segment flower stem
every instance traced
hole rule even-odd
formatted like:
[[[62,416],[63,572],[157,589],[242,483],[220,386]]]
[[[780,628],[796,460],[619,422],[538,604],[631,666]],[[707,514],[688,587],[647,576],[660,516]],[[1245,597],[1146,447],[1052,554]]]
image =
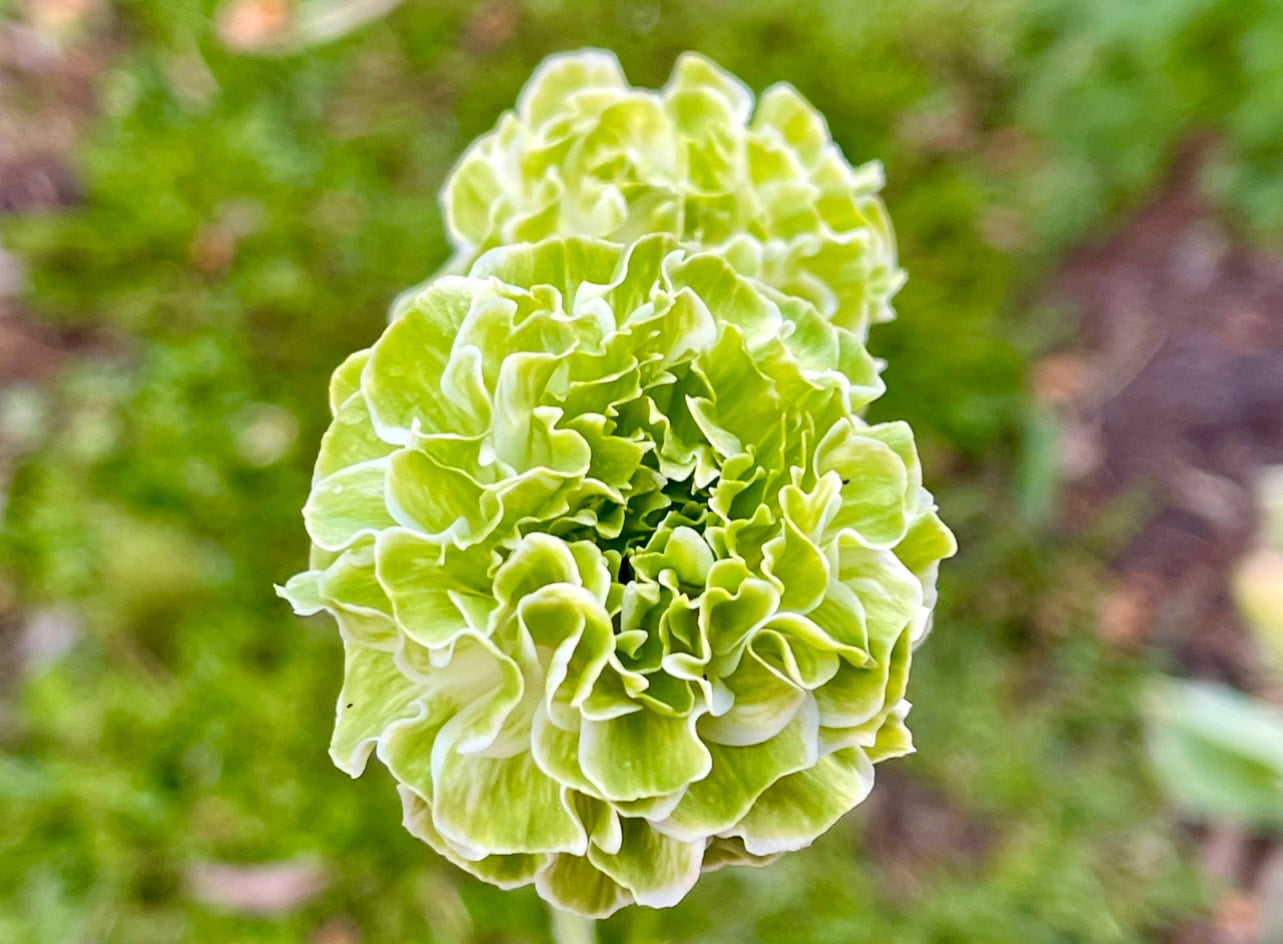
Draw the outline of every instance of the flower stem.
[[[558,944],[596,944],[595,921],[589,918],[584,918],[556,908],[550,908],[553,940]]]

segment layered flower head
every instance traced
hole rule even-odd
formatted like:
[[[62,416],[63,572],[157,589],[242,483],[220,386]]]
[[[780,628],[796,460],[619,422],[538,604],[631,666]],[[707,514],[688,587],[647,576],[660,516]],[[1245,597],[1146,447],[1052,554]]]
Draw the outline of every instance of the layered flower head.
[[[771,86],[755,107],[751,91],[711,62],[693,53],[681,56],[667,85],[660,92],[630,88],[613,53],[590,51],[552,56],[537,70],[521,94],[518,106],[466,152],[444,187],[443,201],[456,255],[452,270],[462,271],[489,248],[556,235],[591,236],[627,243],[651,233],[667,233],[690,245],[716,248],[742,272],[813,303],[824,316],[864,337],[869,325],[892,318],[890,299],[902,282],[891,225],[878,194],[884,181],[881,166],[875,162],[852,168],[832,141],[824,119],[789,84]]]
[[[490,251],[464,276],[443,276],[413,297],[372,348],[345,361],[332,380],[333,423],[324,438],[305,518],[313,547],[312,567],[283,588],[299,612],[331,611],[346,643],[346,672],[332,748],[336,764],[356,776],[373,748],[400,783],[407,828],[456,864],[501,887],[532,883],[560,908],[598,917],[631,902],[660,907],[678,902],[705,868],[762,861],[810,843],[871,790],[874,762],[910,750],[904,696],[911,651],[928,629],[938,563],[954,546],[923,486],[911,434],[904,424],[868,425],[858,412],[883,389],[874,363],[854,335],[826,320],[811,304],[741,276],[719,254],[693,251],[663,234],[631,244],[562,238]]]

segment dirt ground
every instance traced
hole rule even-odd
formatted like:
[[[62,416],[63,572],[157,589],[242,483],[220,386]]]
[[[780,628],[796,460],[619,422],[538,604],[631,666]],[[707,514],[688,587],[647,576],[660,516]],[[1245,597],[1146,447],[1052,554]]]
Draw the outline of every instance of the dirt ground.
[[[1170,654],[1171,672],[1223,681],[1277,699],[1260,670],[1252,639],[1235,614],[1228,587],[1230,569],[1248,547],[1257,525],[1252,488],[1261,466],[1283,463],[1283,256],[1245,247],[1216,217],[1200,193],[1198,181],[1211,147],[1191,146],[1150,202],[1102,244],[1081,249],[1065,263],[1054,291],[1083,317],[1077,345],[1036,364],[1032,380],[1040,398],[1055,403],[1062,427],[1062,464],[1070,484],[1063,494],[1062,521],[1071,531],[1089,527],[1124,501],[1140,499],[1143,525],[1111,563],[1118,584],[1101,608],[1101,631],[1121,645],[1151,644]],[[1173,939],[1184,944],[1235,944],[1256,940],[1255,921],[1262,900],[1283,873],[1283,847],[1235,829],[1213,829],[1199,834],[1205,866],[1232,888],[1213,921],[1181,930]]]
[[[1266,684],[1254,671],[1254,656],[1227,594],[1227,574],[1256,530],[1253,487],[1261,466],[1283,463],[1283,257],[1242,246],[1216,218],[1201,196],[1197,181],[1206,147],[1189,149],[1152,201],[1103,244],[1078,251],[1064,266],[1056,290],[1083,315],[1078,349],[1049,357],[1034,368],[1034,385],[1062,396],[1063,458],[1069,485],[1064,494],[1063,519],[1070,528],[1086,526],[1125,496],[1139,494],[1147,507],[1146,522],[1113,563],[1124,592],[1140,599],[1142,618],[1126,629],[1172,652],[1187,675],[1220,679],[1252,690]]]

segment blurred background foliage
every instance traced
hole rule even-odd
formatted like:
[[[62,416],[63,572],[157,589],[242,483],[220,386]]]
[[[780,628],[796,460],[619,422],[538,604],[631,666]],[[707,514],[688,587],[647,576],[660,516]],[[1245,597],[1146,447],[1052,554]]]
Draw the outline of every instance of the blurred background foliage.
[[[435,193],[456,156],[495,120],[543,55],[588,44],[614,48],[634,83],[659,85],[682,50],[704,51],[757,89],[785,78],[816,104],[852,160],[883,159],[909,283],[897,299],[898,322],[875,329],[870,347],[891,364],[876,418],[907,418],[920,433],[929,475],[963,550],[945,569],[935,635],[920,653],[910,694],[919,755],[887,766],[872,800],[812,848],[763,871],[717,873],[672,912],[627,911],[603,924],[603,941],[974,942],[1023,944],[1187,940],[1224,902],[1222,887],[1198,872],[1200,837],[1168,803],[1145,762],[1138,703],[1153,673],[1183,668],[1162,646],[1125,645],[1097,628],[1112,557],[1137,529],[1144,503],[1125,502],[1081,529],[1060,523],[1060,420],[1030,391],[1029,363],[1079,337],[1078,313],[1049,287],[1072,247],[1103,238],[1152,194],[1190,141],[1206,153],[1194,184],[1236,239],[1270,248],[1283,233],[1283,5],[1273,0],[908,0],[856,3],[845,0],[406,0],[402,4],[328,0],[0,0],[0,443],[5,499],[0,564],[0,940],[162,942],[517,942],[546,940],[547,918],[533,892],[501,893],[465,878],[400,830],[397,796],[377,768],[353,784],[325,755],[342,653],[332,626],[293,618],[271,590],[304,559],[300,509],[326,416],[326,377],[346,354],[375,340],[395,292],[429,274],[446,256]]]

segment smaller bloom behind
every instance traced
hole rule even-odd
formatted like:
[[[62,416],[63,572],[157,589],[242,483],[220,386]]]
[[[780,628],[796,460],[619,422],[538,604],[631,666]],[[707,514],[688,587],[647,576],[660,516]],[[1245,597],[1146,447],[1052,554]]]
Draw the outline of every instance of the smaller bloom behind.
[[[583,915],[603,916],[628,903],[672,906],[691,889],[702,870],[762,861],[809,844],[872,789],[874,762],[910,751],[905,694],[911,653],[929,628],[938,562],[955,548],[924,487],[910,429],[902,423],[870,425],[857,415],[882,389],[875,365],[853,334],[824,319],[811,304],[740,276],[718,253],[688,251],[673,237],[658,234],[627,247],[601,240],[559,238],[489,251],[463,276],[445,276],[414,295],[372,348],[349,357],[331,381],[333,423],[323,439],[305,519],[313,545],[311,567],[281,590],[299,613],[332,612],[345,641],[346,667],[331,754],[341,768],[357,776],[373,749],[399,782],[407,828],[455,864],[503,888],[533,883],[549,903]]]
[[[651,233],[670,233],[689,246],[714,248],[740,271],[814,304],[823,316],[865,338],[870,324],[892,319],[891,299],[903,282],[890,221],[879,197],[884,172],[877,161],[852,168],[832,141],[825,120],[789,84],[774,84],[757,103],[743,83],[693,52],[679,58],[667,86],[658,91],[631,88],[612,52],[586,50],[549,57],[527,82],[514,111],[504,114],[495,129],[474,142],[453,170],[441,195],[456,253],[447,270],[464,273],[477,257],[491,248],[558,235],[594,237],[627,243]]]

